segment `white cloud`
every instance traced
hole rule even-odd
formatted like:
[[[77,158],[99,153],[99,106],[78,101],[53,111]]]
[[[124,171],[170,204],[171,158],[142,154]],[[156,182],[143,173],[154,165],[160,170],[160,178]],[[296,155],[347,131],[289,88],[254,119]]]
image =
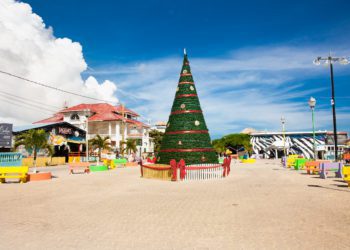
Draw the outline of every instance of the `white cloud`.
[[[217,59],[190,57],[192,71],[208,126],[214,137],[225,134],[239,131],[246,127],[252,127],[258,129],[276,130],[280,129],[280,116],[285,116],[287,120],[287,130],[311,130],[311,114],[306,102],[311,95],[317,97],[323,91],[328,91],[329,70],[323,67],[317,67],[312,64],[312,60],[318,55],[328,54],[327,49],[321,45],[312,47],[272,46],[253,48],[244,48],[231,53],[225,57]],[[118,86],[128,104],[134,107],[137,111],[153,121],[167,120],[174,97],[182,61],[182,57],[171,57],[121,65],[110,65],[95,69],[94,73],[104,75],[118,80]],[[317,105],[316,116],[317,129],[331,129],[332,114],[329,106]],[[338,124],[341,129],[350,119],[349,111],[338,108]],[[305,81],[320,77],[328,82],[326,86],[312,87],[305,85]],[[347,74],[345,67],[338,66],[338,74]],[[343,49],[338,51],[339,55],[350,54],[350,52]]]
[[[200,58],[190,55],[191,66],[202,106],[211,135],[216,136],[239,131],[246,127],[273,130],[280,129],[280,117],[285,115],[287,122],[286,127],[290,131],[311,129],[310,111],[306,103],[308,98],[313,94],[316,98],[325,89],[316,85],[312,87],[304,85],[307,80],[321,77],[328,85],[329,73],[328,69],[312,65],[312,61],[316,56],[329,54],[329,46],[321,44],[310,46],[280,45],[242,48],[231,52],[225,56],[216,58]],[[7,71],[41,82],[51,83],[60,88],[87,95],[116,102],[116,85],[110,81],[99,83],[92,75],[108,78],[118,82],[118,94],[123,94],[123,102],[146,118],[151,118],[153,122],[161,120],[167,121],[174,97],[182,61],[181,57],[172,57],[122,64],[97,66],[86,72],[87,66],[83,57],[81,45],[66,38],[54,38],[51,28],[46,28],[41,18],[33,13],[29,5],[8,0],[0,0],[0,69]],[[91,101],[45,89],[25,82],[0,75],[0,91],[4,91],[28,98],[20,104],[16,100],[0,92],[0,120],[18,123],[28,123],[45,117],[62,106],[65,100],[70,105],[77,103]],[[318,105],[316,111],[316,129],[331,129],[331,112],[330,105]],[[340,129],[350,122],[349,110],[338,106],[338,124]],[[341,56],[350,54],[350,50],[345,47],[340,48],[336,54]],[[46,105],[37,104],[39,109],[28,105],[31,100],[37,100]],[[337,76],[348,74],[345,68],[340,66],[337,70]],[[85,82],[81,77],[82,71],[87,77]]]
[[[85,81],[81,78],[81,73],[86,70],[87,65],[83,57],[81,45],[66,38],[58,38],[54,37],[52,29],[46,27],[41,17],[32,12],[31,7],[27,4],[10,0],[0,0],[0,69],[38,82],[47,83],[58,88],[104,100],[114,103],[119,102],[115,95],[117,89],[115,84],[109,80],[99,83],[95,78],[91,76]],[[30,123],[49,116],[62,107],[65,100],[70,105],[85,102],[93,102],[92,100],[58,92],[0,74],[0,98],[0,121],[12,122],[17,125],[25,123]],[[10,97],[4,92],[16,95],[27,99]],[[40,105],[37,101],[46,105]]]

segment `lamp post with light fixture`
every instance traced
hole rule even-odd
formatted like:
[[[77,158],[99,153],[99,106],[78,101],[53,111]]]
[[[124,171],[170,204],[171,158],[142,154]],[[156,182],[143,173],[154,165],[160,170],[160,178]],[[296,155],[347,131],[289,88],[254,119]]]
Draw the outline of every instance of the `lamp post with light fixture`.
[[[311,109],[312,113],[312,119],[313,135],[313,145],[314,159],[317,160],[317,156],[316,143],[315,132],[314,115],[314,111],[316,103],[316,99],[314,97],[310,97],[309,101],[308,102],[309,105]]]
[[[285,119],[282,115],[281,120],[282,125],[283,141],[283,145],[284,157],[288,157],[286,155],[286,149],[285,144],[286,140],[285,135]]]
[[[88,136],[88,126],[89,112],[90,110],[89,109],[85,109],[84,111],[86,120],[85,120],[86,136],[86,157],[87,161],[86,159],[87,163],[89,160],[89,151],[88,153],[89,149]]]
[[[336,118],[335,101],[334,81],[333,72],[333,63],[338,62],[343,65],[345,65],[349,63],[349,62],[348,58],[344,57],[332,57],[330,54],[329,56],[324,58],[322,57],[318,57],[312,62],[316,65],[321,65],[319,64],[323,63],[330,66],[331,83],[332,93],[331,102],[333,114],[333,134],[335,149],[335,156],[334,158],[336,162],[338,159],[338,151],[337,132]]]

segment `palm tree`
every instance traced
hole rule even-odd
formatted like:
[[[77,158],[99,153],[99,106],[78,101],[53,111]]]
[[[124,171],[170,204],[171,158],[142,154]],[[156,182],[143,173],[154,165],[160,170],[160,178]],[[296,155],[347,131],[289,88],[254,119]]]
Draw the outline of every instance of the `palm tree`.
[[[101,153],[103,149],[109,150],[111,149],[111,145],[110,138],[109,136],[103,138],[99,135],[96,135],[94,138],[89,141],[90,146],[91,145],[93,149],[98,149],[99,160],[100,158],[101,160]]]
[[[31,129],[26,132],[16,136],[15,143],[14,147],[16,148],[22,145],[26,148],[27,151],[32,151],[34,155],[34,163],[33,161],[34,169],[34,173],[36,173],[36,166],[37,152],[41,150],[41,149],[45,149],[51,157],[53,154],[53,147],[48,142],[48,134],[42,129],[37,130]]]
[[[158,153],[159,153],[161,144],[164,134],[163,132],[158,131],[154,129],[153,129],[149,132],[149,136],[153,138],[154,147],[154,151]]]
[[[125,152],[129,154],[132,152],[135,153],[137,150],[136,144],[136,140],[134,139],[130,139],[130,138],[125,142],[126,141],[122,141],[120,142],[121,146],[121,152],[123,153]],[[122,145],[124,145],[125,143],[125,147],[123,149]]]

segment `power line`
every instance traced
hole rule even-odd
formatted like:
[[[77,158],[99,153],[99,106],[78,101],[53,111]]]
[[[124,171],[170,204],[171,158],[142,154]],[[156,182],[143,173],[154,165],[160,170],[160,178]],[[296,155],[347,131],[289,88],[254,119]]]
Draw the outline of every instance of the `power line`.
[[[1,93],[6,95],[9,96],[20,99],[21,101],[23,100],[27,100],[28,102],[32,102],[36,104],[49,106],[56,109],[62,109],[62,106],[61,108],[56,106],[41,102],[37,101],[38,100],[33,100],[29,98],[24,97],[12,94],[5,91],[1,91],[0,89],[0,95]]]
[[[89,99],[106,103],[109,103],[109,101],[92,97],[87,96],[76,93],[58,88],[56,87],[50,86],[52,85],[42,83],[25,78],[11,73],[0,70],[0,73],[16,78],[32,83],[40,86],[48,88],[65,93],[81,97]]]
[[[31,109],[37,111],[39,110],[48,114],[51,114],[52,116],[52,113],[45,110],[43,110],[40,108],[38,108],[26,105],[23,103],[15,103],[11,101],[4,99],[0,97],[0,100],[6,103],[7,104],[11,104],[17,107],[17,106],[21,106],[22,107]]]
[[[2,97],[7,99],[13,102],[26,105],[37,108],[40,110],[44,110],[54,113],[58,112],[53,110],[52,110],[48,108],[44,107],[41,105],[31,103],[25,100],[19,100],[10,96],[7,96],[1,93],[0,92],[0,96],[2,96]]]

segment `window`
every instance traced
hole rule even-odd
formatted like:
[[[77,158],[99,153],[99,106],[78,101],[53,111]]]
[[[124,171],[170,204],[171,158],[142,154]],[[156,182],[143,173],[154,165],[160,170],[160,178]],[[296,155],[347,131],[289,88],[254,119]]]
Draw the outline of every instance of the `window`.
[[[80,119],[78,114],[76,113],[75,113],[71,115],[70,119],[73,120],[79,120]]]

